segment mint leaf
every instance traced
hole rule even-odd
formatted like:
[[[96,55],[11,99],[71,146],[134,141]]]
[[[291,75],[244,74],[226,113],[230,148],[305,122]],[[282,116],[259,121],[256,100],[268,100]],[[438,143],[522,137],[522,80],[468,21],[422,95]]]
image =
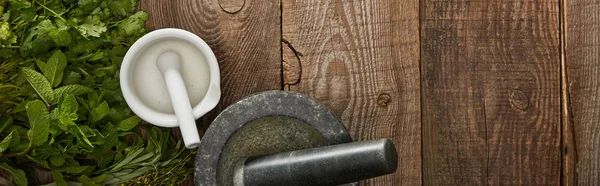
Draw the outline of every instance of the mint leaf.
[[[11,117],[7,116],[0,116],[0,133],[4,132],[5,129],[12,125],[12,121],[13,121]]]
[[[91,120],[92,122],[96,122],[100,120],[110,113],[110,109],[107,102],[103,101],[105,102],[103,102],[95,108],[91,110],[90,115],[91,113]]]
[[[75,125],[74,120],[76,120],[77,116],[73,117],[73,115],[71,114],[60,114],[59,119],[58,125],[61,130],[66,131],[69,129],[69,126],[74,125]]]
[[[62,166],[65,162],[65,157],[66,159],[65,155],[58,155],[56,156],[51,156],[50,159],[50,163],[55,166],[58,167]]]
[[[94,182],[99,184],[108,177],[107,176],[106,174],[102,174],[93,178],[92,179]]]
[[[20,145],[21,142],[19,132],[17,130],[13,130],[11,133],[15,132],[14,133],[14,135],[12,137],[11,144],[10,142],[9,149],[11,149],[11,150]]]
[[[81,129],[78,125],[72,125],[70,128],[70,133],[74,135],[78,142],[84,146],[86,148],[90,149],[94,147],[87,137],[85,131]]]
[[[101,152],[103,153],[107,152],[113,148],[118,142],[119,141],[118,136],[117,130],[110,122],[102,129],[102,133],[105,137],[104,138],[104,143],[102,144],[102,148]]]
[[[55,102],[55,103],[63,99],[63,97],[69,94],[76,96],[93,91],[93,89],[81,85],[73,84],[72,85],[68,85],[60,87],[54,90],[54,93],[56,97]]]
[[[44,69],[40,67],[45,76],[52,86],[53,87],[55,87],[59,85],[62,80],[64,71],[65,67],[66,69],[67,61],[66,56],[59,50],[57,50],[48,60],[48,62],[44,65]]]
[[[15,182],[18,186],[27,186],[28,184],[27,178],[25,173],[24,171],[19,169],[15,169],[10,166],[6,163],[2,163],[0,164],[0,168],[1,168],[7,171],[11,177]]]
[[[52,172],[52,176],[56,184],[56,186],[67,186],[67,182],[65,181],[64,177],[60,171],[54,170]]]
[[[27,116],[28,116],[30,125],[30,129],[27,134],[30,141],[34,146],[39,146],[45,143],[48,140],[50,122],[49,115],[45,104],[38,100],[29,102],[26,106]]]
[[[139,122],[140,124],[141,119],[137,116],[132,116],[118,123],[117,124],[116,126],[119,131],[128,131],[134,128]]]
[[[78,108],[78,104],[76,98],[72,95],[67,95],[64,99],[59,106],[59,109],[61,114],[74,114],[77,112]]]
[[[78,180],[81,182],[82,186],[102,186],[102,185],[96,182],[92,179],[85,175],[81,175],[83,176],[80,176]]]
[[[55,169],[55,170],[65,172],[71,174],[77,174],[82,172],[89,168],[91,166],[71,166],[67,167],[63,167]]]
[[[21,71],[23,75],[29,83],[46,104],[47,104],[51,103],[54,99],[54,94],[52,90],[52,87],[50,83],[43,75],[36,71],[32,69],[27,67],[23,67]]]
[[[9,148],[11,144],[12,138],[13,140],[13,135],[18,135],[19,134],[14,134],[15,132],[16,131],[12,131],[9,135],[4,138],[0,143],[0,153],[3,152]]]

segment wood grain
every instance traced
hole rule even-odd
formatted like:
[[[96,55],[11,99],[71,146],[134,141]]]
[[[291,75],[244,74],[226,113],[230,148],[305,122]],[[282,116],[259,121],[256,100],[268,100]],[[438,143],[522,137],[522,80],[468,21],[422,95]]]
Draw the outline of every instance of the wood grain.
[[[573,140],[565,142],[565,154],[572,156],[571,160],[576,162],[572,170],[568,169],[565,176],[567,183],[582,185],[600,185],[600,82],[600,0],[570,0],[565,2],[565,9],[566,18],[564,23],[566,36],[565,43],[565,59],[567,70],[568,94],[570,102],[570,125],[566,126],[570,129],[570,136],[573,136]]]
[[[558,1],[449,1],[421,0],[421,59],[423,138],[423,179],[425,185],[559,185],[560,159],[559,145],[560,133],[560,73]]]
[[[282,0],[282,18],[284,82],[286,89],[303,93],[312,96],[328,106],[341,118],[355,140],[363,140],[381,138],[392,138],[399,153],[399,163],[397,173],[364,181],[362,185],[421,185],[421,147],[419,66],[418,1],[414,0],[336,0],[332,1],[318,0]]]
[[[201,1],[193,0],[160,1],[154,0],[140,0],[140,9],[148,12],[150,16],[146,24],[149,29],[156,29],[170,27],[180,28],[193,32],[206,41],[216,55],[221,71],[221,81],[222,95],[220,104],[206,116],[202,118],[203,127],[207,127],[217,114],[227,106],[240,99],[250,94],[266,90],[281,90],[281,51],[280,39],[281,35],[280,24],[280,5],[278,1],[240,0],[236,1],[232,0],[205,0]]]
[[[140,0],[140,9],[148,12],[150,16],[146,24],[147,28],[153,29],[168,28],[179,28],[191,31],[206,41],[216,55],[220,67],[222,96],[219,105],[200,120],[200,129],[202,134],[215,117],[225,108],[237,100],[254,93],[266,90],[281,90],[281,51],[280,39],[281,35],[280,24],[280,6],[279,1],[239,0],[225,0],[221,1],[213,0],[167,0],[163,1],[153,0]],[[173,133],[176,137],[180,135],[179,128],[173,128]],[[182,185],[192,185],[190,180]]]

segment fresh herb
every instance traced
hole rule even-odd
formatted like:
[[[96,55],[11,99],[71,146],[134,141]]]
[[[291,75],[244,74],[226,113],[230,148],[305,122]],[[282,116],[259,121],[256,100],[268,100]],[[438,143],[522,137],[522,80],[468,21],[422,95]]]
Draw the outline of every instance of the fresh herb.
[[[55,180],[48,185],[64,185],[76,183],[83,185],[110,185],[124,183],[159,169],[182,169],[183,161],[188,162],[190,158],[178,158],[185,149],[180,141],[176,141],[165,130],[140,126],[141,119],[133,114],[124,101],[119,88],[118,68],[129,46],[147,32],[144,23],[149,15],[141,11],[136,12],[137,0],[0,0],[0,169],[7,173],[14,184],[21,185],[35,184],[34,169],[41,168],[50,172]],[[177,172],[179,176],[188,177],[192,171]],[[148,135],[143,140],[141,133]]]

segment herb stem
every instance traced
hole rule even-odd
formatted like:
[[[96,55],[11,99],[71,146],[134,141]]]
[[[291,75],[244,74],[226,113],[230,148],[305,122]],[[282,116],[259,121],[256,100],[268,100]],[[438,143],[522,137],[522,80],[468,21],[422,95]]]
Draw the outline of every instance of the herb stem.
[[[16,153],[12,153],[2,154],[0,157],[1,158],[5,158],[16,157],[25,155],[30,152],[33,148],[33,144],[30,142],[28,146],[24,151]]]
[[[96,53],[92,53],[76,58],[75,61],[84,61],[92,57],[94,57],[92,56]]]
[[[47,10],[53,14],[61,20],[65,22],[67,22],[67,20],[66,20],[60,15],[51,9],[47,7],[39,2],[34,2],[36,3],[42,7],[46,10]]]
[[[17,49],[21,46],[4,46],[3,48]]]

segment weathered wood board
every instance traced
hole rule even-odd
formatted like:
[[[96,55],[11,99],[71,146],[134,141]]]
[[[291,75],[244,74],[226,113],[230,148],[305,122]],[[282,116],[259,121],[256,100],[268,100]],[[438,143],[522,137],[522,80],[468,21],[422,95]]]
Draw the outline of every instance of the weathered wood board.
[[[425,185],[557,185],[560,180],[560,71],[559,34],[559,1],[447,1],[421,0],[421,58],[423,150],[423,180]]]
[[[399,163],[397,173],[364,181],[363,185],[420,185],[422,180],[421,173],[421,147],[419,59],[419,29],[418,10],[419,2],[415,0],[395,0],[373,1],[354,0],[344,1],[309,0],[282,0],[282,29],[284,80],[286,90],[296,91],[312,96],[328,106],[341,118],[355,140],[364,140],[382,138],[392,138],[399,152]]]
[[[564,185],[600,185],[600,0],[571,0],[565,1],[564,12],[565,54],[567,94],[569,112],[568,117],[564,124],[563,130],[564,142],[563,153],[566,158],[563,159],[564,171],[563,179],[565,180]]]
[[[270,1],[246,0],[170,1],[142,0],[140,8],[152,14],[147,24],[151,28],[177,27],[192,31],[207,41],[216,54],[221,66],[224,96],[221,105],[204,119],[204,127],[222,109],[236,100],[255,92],[276,89],[296,91],[314,97],[328,106],[340,117],[356,140],[392,137],[400,154],[398,173],[364,181],[368,185],[600,185],[600,102],[595,101],[599,94],[600,48],[600,0],[500,1],[375,0],[292,0]]]

